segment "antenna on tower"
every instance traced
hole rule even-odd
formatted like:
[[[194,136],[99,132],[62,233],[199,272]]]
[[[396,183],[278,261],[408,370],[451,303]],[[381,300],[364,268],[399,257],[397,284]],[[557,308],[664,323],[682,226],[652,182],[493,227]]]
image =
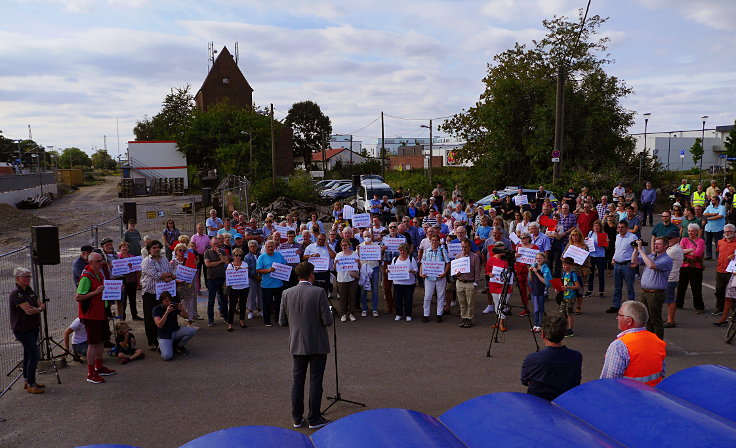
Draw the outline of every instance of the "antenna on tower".
[[[33,140],[32,137],[31,125],[29,123],[28,128],[28,130],[29,140]]]
[[[214,48],[214,43],[209,41],[208,46],[208,67],[207,71],[209,72],[211,67],[210,62],[214,65],[215,55],[217,52]]]
[[[103,146],[105,151],[107,152],[107,146],[106,135],[103,135]]]
[[[235,62],[237,66],[239,59],[239,52],[238,43],[236,40],[235,45]]]

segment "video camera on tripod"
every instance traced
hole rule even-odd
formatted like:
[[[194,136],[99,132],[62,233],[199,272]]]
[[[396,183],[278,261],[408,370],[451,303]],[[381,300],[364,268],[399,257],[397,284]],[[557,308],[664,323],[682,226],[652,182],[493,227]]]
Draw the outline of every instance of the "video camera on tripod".
[[[516,261],[517,253],[513,250],[511,250],[499,247],[492,247],[492,253],[497,254],[501,254],[500,259],[507,262],[511,268]]]

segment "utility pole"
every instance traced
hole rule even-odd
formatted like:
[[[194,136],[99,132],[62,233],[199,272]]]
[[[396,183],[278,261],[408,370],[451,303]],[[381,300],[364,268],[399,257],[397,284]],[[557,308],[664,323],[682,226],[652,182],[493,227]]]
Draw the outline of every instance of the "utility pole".
[[[556,104],[555,129],[554,150],[558,152],[560,161],[556,162],[553,162],[553,183],[556,183],[560,176],[560,165],[562,157],[562,150],[564,126],[564,86],[565,82],[564,75],[564,69],[562,63],[558,68],[557,79]]]
[[[350,137],[350,141],[349,139],[350,144],[349,148],[350,154],[350,161],[351,167],[353,164],[353,154],[352,150],[353,144],[353,137],[351,133]]]
[[[272,162],[272,187],[276,188],[275,187],[276,171],[276,159],[275,150],[274,127],[274,112],[273,105],[271,102],[270,107],[270,114],[271,136]]]
[[[385,163],[384,159],[385,155],[385,138],[384,117],[384,113],[382,110],[381,115],[381,150],[380,152],[381,158],[382,176],[385,180]]]
[[[433,184],[432,179],[432,174],[433,152],[433,136],[432,121],[430,118],[429,123],[429,136],[430,140],[429,147],[429,157],[428,174],[430,186]]]
[[[324,131],[320,129],[320,145],[322,152],[322,167],[324,172],[326,173],[327,169],[326,151],[324,141]]]

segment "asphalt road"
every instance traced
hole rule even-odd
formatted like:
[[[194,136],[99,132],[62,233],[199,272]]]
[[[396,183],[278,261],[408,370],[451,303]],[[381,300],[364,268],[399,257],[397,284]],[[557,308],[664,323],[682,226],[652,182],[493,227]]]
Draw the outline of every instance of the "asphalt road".
[[[148,358],[122,366],[110,359],[106,363],[120,372],[99,386],[85,382],[86,368],[77,364],[60,370],[62,385],[50,374],[41,374],[39,380],[47,385],[47,394],[37,396],[26,393],[18,383],[0,401],[0,447],[73,446],[95,443],[120,443],[148,447],[176,447],[192,439],[220,429],[244,425],[267,425],[291,428],[290,404],[291,360],[288,351],[288,328],[266,328],[258,320],[248,321],[249,328],[227,333],[221,319],[214,328],[203,327],[189,345],[191,356],[163,363],[154,352],[146,351]],[[512,317],[509,330],[492,349],[492,357],[486,357],[493,316],[480,314],[486,300],[478,294],[476,327],[460,329],[457,311],[443,322],[395,322],[390,315],[362,318],[353,323],[338,323],[340,388],[343,398],[367,403],[367,408],[341,403],[335,405],[325,417],[336,419],[366,409],[396,407],[420,411],[436,416],[464,401],[482,394],[504,391],[525,392],[518,379],[523,357],[536,349],[527,318]],[[718,364],[736,368],[736,346],[723,343],[725,329],[712,327],[715,316],[694,314],[689,293],[685,310],[678,311],[677,328],[664,330],[668,346],[667,369],[669,374],[698,364]],[[566,339],[565,344],[584,353],[583,382],[598,379],[606,348],[617,334],[615,315],[602,312],[609,306],[613,279],[607,279],[607,299],[586,298],[581,316],[576,316],[576,337]],[[706,307],[713,308],[714,263],[707,263],[704,292]],[[330,356],[324,384],[326,397],[335,391],[335,367]],[[421,288],[415,293],[414,316],[421,316]],[[132,325],[139,341],[146,341],[140,324]],[[553,302],[547,302],[548,310],[557,309]],[[511,304],[520,303],[516,292]]]

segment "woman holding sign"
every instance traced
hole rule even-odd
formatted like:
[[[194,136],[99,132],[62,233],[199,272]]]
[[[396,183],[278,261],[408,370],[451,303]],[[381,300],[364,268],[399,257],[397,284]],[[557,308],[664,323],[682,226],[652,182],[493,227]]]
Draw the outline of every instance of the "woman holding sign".
[[[144,320],[138,315],[136,299],[138,282],[140,273],[137,271],[124,274],[123,278],[124,282],[124,291],[119,312],[121,316],[122,320],[126,320],[126,308],[128,303],[130,304],[130,308],[133,320]],[[128,242],[124,242],[119,243],[119,252],[118,257],[121,259],[135,257],[129,251],[130,247]]]
[[[357,257],[351,248],[350,242],[344,239],[340,242],[341,250],[335,257],[335,261],[337,286],[342,314],[341,321],[346,322],[348,318],[352,322],[357,320],[353,313],[354,305],[357,298],[359,272],[359,267]]]
[[[388,279],[393,281],[394,295],[396,307],[396,313],[395,320],[400,321],[403,317],[408,322],[412,320],[412,309],[413,295],[416,282],[416,274],[418,270],[417,261],[409,255],[409,244],[403,243],[398,246],[399,255],[393,259],[388,267]]]
[[[577,228],[572,230],[569,236],[569,241],[563,253],[563,257],[570,257],[574,259],[575,263],[572,270],[576,273],[579,280],[579,288],[575,290],[576,298],[576,306],[574,312],[575,315],[580,315],[582,311],[582,304],[583,298],[581,292],[584,286],[584,281],[591,272],[591,259],[588,255],[589,249],[584,240],[581,232]],[[585,258],[572,256],[572,252],[583,253],[579,251],[585,251]],[[579,250],[570,249],[572,247]]]
[[[238,248],[233,251],[234,260],[226,267],[226,278],[227,276],[227,271],[242,272],[246,275],[243,276],[244,281],[235,283],[230,283],[232,279],[228,281],[228,298],[227,331],[232,333],[236,304],[239,308],[240,328],[246,328],[245,322],[246,312],[246,304],[249,294],[249,279],[255,272],[255,268],[251,274],[248,263],[243,263],[244,257],[243,250]]]
[[[192,276],[192,281],[177,277],[176,282],[176,290],[178,299],[187,313],[187,317],[188,325],[196,329],[200,329],[193,325],[193,318],[197,315],[196,301],[197,297]],[[187,254],[188,250],[186,244],[180,243],[175,247],[173,257],[170,263],[172,271],[176,273],[179,266],[189,269],[195,269],[196,276],[196,268],[187,265]]]
[[[593,221],[592,229],[588,235],[588,240],[592,241],[594,249],[590,254],[591,264],[590,274],[588,278],[588,287],[585,297],[591,296],[593,287],[595,273],[598,272],[599,280],[599,296],[604,299],[605,281],[605,277],[604,273],[606,269],[606,249],[609,244],[609,237],[603,230],[603,226],[600,220]]]
[[[525,231],[521,233],[520,242],[515,249],[517,253],[517,261],[515,264],[514,269],[518,282],[520,295],[524,309],[518,316],[525,316],[529,313],[528,309],[529,295],[528,281],[529,267],[535,263],[536,253],[529,252],[522,249],[530,249],[534,251],[539,251],[539,247],[531,242],[532,240],[531,234]]]
[[[361,265],[366,265],[371,269],[370,284],[370,288],[372,303],[372,312],[374,317],[378,317],[378,285],[380,264],[382,247],[377,244],[373,244],[371,230],[366,230],[363,234],[365,240],[356,247],[360,255]],[[366,317],[368,313],[367,298],[368,291],[361,288],[361,292],[360,296],[362,312],[362,317]],[[368,246],[379,249],[371,251],[373,256],[365,256],[365,253],[371,249],[363,249]],[[394,222],[389,225],[390,228],[394,228],[398,225]],[[390,231],[395,232],[395,230]]]

